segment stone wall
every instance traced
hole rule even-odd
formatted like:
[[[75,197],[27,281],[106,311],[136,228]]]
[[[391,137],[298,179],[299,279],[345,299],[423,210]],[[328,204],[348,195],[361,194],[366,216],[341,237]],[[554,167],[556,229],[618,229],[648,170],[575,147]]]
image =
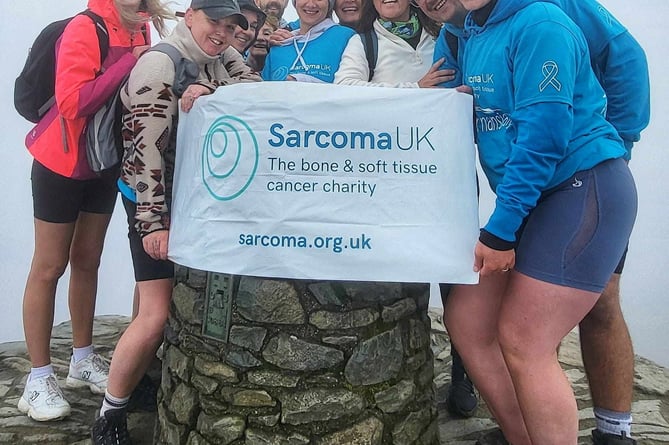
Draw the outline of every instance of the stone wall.
[[[427,314],[430,286],[387,283],[322,282],[234,277],[178,267],[164,350],[163,371],[156,436],[157,443],[171,444],[361,444],[438,445],[437,413],[434,401],[432,353],[430,347],[430,321]]]

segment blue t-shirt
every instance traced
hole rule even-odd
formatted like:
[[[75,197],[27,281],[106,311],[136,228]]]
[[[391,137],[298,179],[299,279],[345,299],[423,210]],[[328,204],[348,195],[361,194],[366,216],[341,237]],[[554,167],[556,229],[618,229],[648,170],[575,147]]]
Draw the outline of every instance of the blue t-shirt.
[[[469,35],[463,57],[463,79],[473,90],[475,105],[477,140],[481,164],[497,197],[495,209],[485,229],[501,239],[512,242],[524,218],[536,204],[542,192],[561,183],[578,171],[588,169],[607,159],[622,157],[626,152],[614,128],[605,120],[606,97],[591,69],[587,44],[581,31],[556,5],[528,0],[499,0],[484,26],[476,25],[470,13],[464,28]]]
[[[276,46],[271,48],[268,55],[261,75],[264,80],[275,81],[285,81],[288,75],[303,74],[311,76],[323,82],[333,83],[335,74],[339,67],[342,55],[349,40],[355,33],[352,29],[339,25],[334,25],[316,38],[307,42],[298,42],[296,50],[294,42],[284,46]]]

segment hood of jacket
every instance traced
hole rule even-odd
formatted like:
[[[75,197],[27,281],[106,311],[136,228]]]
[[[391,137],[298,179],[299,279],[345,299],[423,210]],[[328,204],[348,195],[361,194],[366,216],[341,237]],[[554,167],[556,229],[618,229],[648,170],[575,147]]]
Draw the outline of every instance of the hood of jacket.
[[[114,0],[88,0],[87,6],[90,10],[104,18],[109,24],[114,25],[121,27],[123,26],[121,20],[119,12],[116,8]]]
[[[497,1],[484,24],[478,25],[474,19],[475,11],[470,12],[465,19],[465,33],[480,33],[487,27],[503,21],[505,20],[530,4],[534,3],[538,0],[495,0]]]

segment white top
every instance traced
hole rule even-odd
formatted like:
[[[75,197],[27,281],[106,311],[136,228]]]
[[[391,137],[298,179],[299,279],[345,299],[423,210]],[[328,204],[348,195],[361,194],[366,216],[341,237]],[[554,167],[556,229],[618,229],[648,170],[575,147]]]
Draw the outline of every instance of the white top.
[[[387,30],[376,20],[373,25],[378,38],[378,57],[372,81],[368,83],[369,75],[369,69],[361,37],[358,33],[350,39],[342,57],[339,69],[335,74],[334,83],[346,85],[375,86],[410,88],[418,88],[418,82],[428,71],[433,63],[433,54],[436,40],[423,28],[420,40],[416,50],[403,39],[394,35]]]

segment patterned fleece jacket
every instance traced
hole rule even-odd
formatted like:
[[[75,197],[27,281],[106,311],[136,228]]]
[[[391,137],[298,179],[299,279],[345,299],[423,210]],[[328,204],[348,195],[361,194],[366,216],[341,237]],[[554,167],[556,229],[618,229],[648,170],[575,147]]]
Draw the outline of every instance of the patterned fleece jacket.
[[[136,220],[136,229],[142,237],[155,231],[169,229],[169,213],[176,148],[176,133],[178,118],[178,99],[170,88],[174,82],[175,67],[168,55],[158,51],[149,51],[141,57],[132,71],[127,83],[121,94],[121,99],[124,105],[123,125],[124,155],[119,185],[122,194],[137,203]],[[213,90],[217,87],[240,82],[261,81],[260,77],[246,65],[241,55],[232,47],[227,48],[221,56],[209,56],[198,46],[185,22],[181,21],[164,41],[176,47],[184,57],[196,63],[201,68],[196,82]]]

